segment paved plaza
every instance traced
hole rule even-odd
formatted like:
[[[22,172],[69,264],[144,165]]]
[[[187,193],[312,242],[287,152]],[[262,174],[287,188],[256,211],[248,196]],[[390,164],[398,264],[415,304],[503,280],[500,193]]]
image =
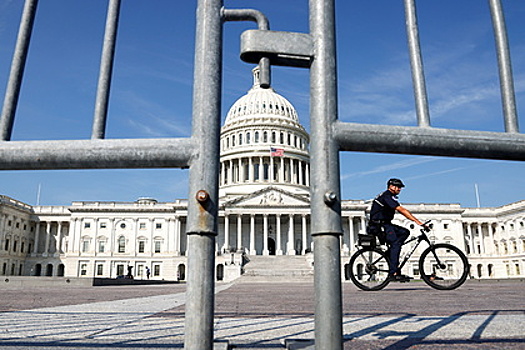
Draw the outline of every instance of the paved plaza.
[[[405,284],[391,284],[382,292],[361,292],[348,282],[343,283],[344,317],[344,349],[525,349],[525,285],[523,281],[471,281],[455,291],[437,291],[418,281]],[[0,349],[152,349],[183,348],[185,284],[165,285],[75,287],[1,288],[0,315]],[[225,340],[235,349],[285,349],[285,340],[310,340],[314,338],[314,289],[312,281],[260,281],[242,278],[236,282],[216,285],[216,299],[215,336],[219,348],[225,348]],[[310,349],[307,342],[294,342],[295,349]]]

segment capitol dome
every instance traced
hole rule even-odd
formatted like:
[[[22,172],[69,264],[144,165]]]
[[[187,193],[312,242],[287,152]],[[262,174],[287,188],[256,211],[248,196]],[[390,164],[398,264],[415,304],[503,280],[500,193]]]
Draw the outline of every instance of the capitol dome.
[[[275,92],[273,88],[261,88],[259,80],[259,71],[256,67],[253,72],[254,84],[247,94],[237,100],[228,112],[225,122],[225,127],[233,124],[246,123],[250,123],[262,117],[271,118],[275,121],[287,122],[292,123],[302,129],[299,121],[296,110],[288,100]]]
[[[259,81],[259,70],[257,66],[253,71],[254,84],[247,94],[238,99],[229,110],[224,125],[221,129],[221,145],[220,196],[237,195],[247,194],[264,188],[270,185],[300,195],[309,195],[309,135],[300,123],[296,110],[287,99],[275,92],[273,88],[261,88]]]

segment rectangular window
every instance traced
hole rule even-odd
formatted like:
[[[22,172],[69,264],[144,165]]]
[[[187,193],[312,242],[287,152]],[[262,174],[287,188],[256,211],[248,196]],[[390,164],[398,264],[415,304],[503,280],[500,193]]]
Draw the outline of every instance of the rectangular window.
[[[8,251],[9,249],[9,239],[6,239],[5,241],[5,245],[4,250]]]
[[[104,271],[103,266],[104,268],[103,264],[98,264],[97,267],[97,276],[102,276],[103,274],[103,269]]]
[[[81,263],[80,266],[80,276],[86,276],[87,274],[87,263]]]
[[[107,223],[105,222],[101,222],[100,224],[100,228],[103,229],[107,228]]]
[[[117,272],[117,276],[123,276],[124,274],[124,266],[123,264],[119,264],[115,267],[117,267],[116,272]]]
[[[155,253],[160,253],[161,251],[161,241],[155,241]]]
[[[144,230],[146,229],[146,223],[142,222],[139,224],[139,229]]]
[[[156,223],[156,229],[161,229],[162,227],[162,223]]]
[[[90,222],[84,222],[84,228],[87,229],[91,227],[91,226]]]
[[[138,249],[139,253],[144,253],[145,251],[145,241],[139,241],[139,247]]]
[[[125,237],[121,236],[118,241],[118,253],[125,253]]]
[[[83,242],[82,240],[82,252],[88,252],[89,248],[89,242],[88,240],[84,240]]]
[[[155,264],[153,267],[153,276],[160,276],[160,266],[159,264]]]
[[[99,241],[99,248],[98,252],[100,253],[104,253],[105,251],[105,241]]]

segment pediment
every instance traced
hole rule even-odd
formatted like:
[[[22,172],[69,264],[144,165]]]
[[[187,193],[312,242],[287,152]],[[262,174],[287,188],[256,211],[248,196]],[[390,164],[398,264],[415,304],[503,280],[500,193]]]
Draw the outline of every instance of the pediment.
[[[310,206],[309,198],[299,195],[274,187],[268,187],[258,191],[257,191],[247,195],[240,196],[222,203],[223,206],[246,206],[250,207],[259,206],[269,207],[274,206],[280,206],[284,207],[291,206]]]

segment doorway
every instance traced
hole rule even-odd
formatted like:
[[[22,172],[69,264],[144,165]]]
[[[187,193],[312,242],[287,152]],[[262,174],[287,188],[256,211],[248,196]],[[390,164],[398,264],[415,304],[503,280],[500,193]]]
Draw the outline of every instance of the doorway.
[[[276,255],[276,247],[275,240],[272,238],[268,238],[268,245],[269,255]]]

